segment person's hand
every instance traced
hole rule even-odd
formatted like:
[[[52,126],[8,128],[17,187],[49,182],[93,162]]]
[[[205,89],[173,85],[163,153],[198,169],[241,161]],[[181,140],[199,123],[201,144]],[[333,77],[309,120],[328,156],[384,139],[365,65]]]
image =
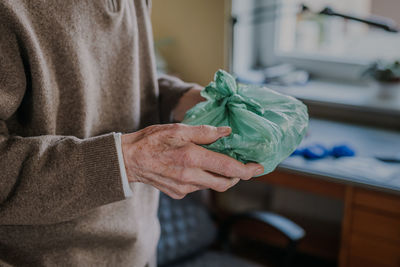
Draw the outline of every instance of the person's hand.
[[[202,101],[203,101],[207,100],[201,96],[200,93],[203,88],[199,85],[195,85],[192,89],[188,90],[179,100],[177,104],[172,113],[173,113],[173,120],[176,122],[181,122],[183,119],[187,111],[197,104]]]
[[[227,190],[242,179],[246,180],[263,173],[263,166],[255,163],[244,164],[228,156],[205,149],[199,144],[210,144],[222,137],[229,135],[231,131],[230,127],[190,126],[182,124],[153,125],[137,132],[122,135],[122,148],[126,170],[129,182],[140,182],[151,185],[175,199],[181,199],[187,194],[200,189],[210,188],[220,192]]]

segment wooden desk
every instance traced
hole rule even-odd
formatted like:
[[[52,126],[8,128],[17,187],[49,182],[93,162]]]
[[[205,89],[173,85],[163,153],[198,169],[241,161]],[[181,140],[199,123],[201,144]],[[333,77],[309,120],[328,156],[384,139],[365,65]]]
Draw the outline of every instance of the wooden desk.
[[[339,261],[341,267],[350,266],[400,266],[400,195],[368,189],[354,185],[333,182],[313,176],[301,175],[289,172],[281,171],[275,171],[275,172],[257,179],[260,181],[292,188],[334,198],[343,200],[345,208],[342,220],[342,224]]]
[[[400,164],[386,165],[368,158],[370,152],[375,153],[392,153],[400,151],[400,133],[384,131],[324,121],[315,120],[310,124],[311,132],[310,137],[304,143],[322,142],[329,143],[342,142],[346,139],[356,150],[361,158],[360,162],[357,158],[336,161],[332,159],[311,162],[298,158],[289,158],[273,173],[257,178],[257,180],[266,183],[295,189],[342,200],[344,204],[344,211],[341,226],[341,238],[338,259],[340,267],[353,266],[361,266],[365,267],[374,266],[400,266]],[[345,168],[352,166],[352,162],[361,169],[357,173],[357,168],[350,170]]]

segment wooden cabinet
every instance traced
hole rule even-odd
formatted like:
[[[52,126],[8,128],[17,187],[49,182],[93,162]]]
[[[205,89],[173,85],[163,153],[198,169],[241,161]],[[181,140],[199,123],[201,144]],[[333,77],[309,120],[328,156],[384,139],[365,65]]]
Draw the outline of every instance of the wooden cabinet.
[[[387,266],[400,267],[400,197],[395,195],[358,188],[349,188],[350,193],[348,194],[347,205],[343,225],[341,260],[341,267],[348,266]]]
[[[386,240],[389,242],[400,243],[400,221],[398,217],[391,214],[387,214],[377,211],[370,210],[362,208],[355,208],[353,213],[352,228],[352,232],[360,235],[367,236],[374,238]]]
[[[378,267],[393,266],[400,267],[400,194],[396,193],[384,192],[373,189],[366,189],[360,185],[341,183],[337,180],[333,180],[321,179],[317,176],[312,176],[301,174],[276,171],[268,175],[260,177],[258,180],[269,183],[338,199],[343,200],[344,204],[344,212],[342,220],[339,260],[339,267]],[[304,245],[315,248],[315,244],[311,244],[300,244],[299,250]],[[315,255],[316,249],[306,251]]]
[[[348,266],[356,267],[361,266],[366,267],[371,266],[385,266],[396,267],[400,266],[400,248],[398,245],[390,243],[380,239],[354,233],[351,236],[350,241],[348,261]]]
[[[360,188],[355,187],[353,201],[356,206],[366,207],[376,211],[382,211],[400,215],[400,196],[392,194],[379,192],[377,191]]]

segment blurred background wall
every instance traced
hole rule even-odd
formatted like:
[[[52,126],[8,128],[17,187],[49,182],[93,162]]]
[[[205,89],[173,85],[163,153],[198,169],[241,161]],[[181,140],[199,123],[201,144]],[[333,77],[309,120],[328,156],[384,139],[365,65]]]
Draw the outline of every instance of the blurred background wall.
[[[400,7],[400,1],[396,0],[372,0],[371,5],[372,13],[379,16],[384,16],[389,17],[394,20],[395,20],[397,24],[400,24],[400,11],[399,13]]]
[[[213,75],[218,68],[227,68],[227,40],[228,36],[226,23],[228,16],[225,16],[230,9],[230,1],[224,0],[153,0],[152,18],[154,38],[161,54],[167,60],[170,71],[186,81],[196,82],[206,86],[213,79]]]

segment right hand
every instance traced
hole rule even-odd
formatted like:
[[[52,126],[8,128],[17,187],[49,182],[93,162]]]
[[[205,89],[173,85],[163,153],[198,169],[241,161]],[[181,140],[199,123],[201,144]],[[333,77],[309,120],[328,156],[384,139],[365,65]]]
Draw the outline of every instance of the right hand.
[[[244,164],[228,156],[205,149],[199,145],[212,143],[222,137],[229,135],[231,131],[231,127],[216,127],[203,125],[199,126],[190,126],[182,124],[169,124],[165,125],[154,125],[133,133],[122,135],[122,148],[126,170],[129,182],[141,182],[154,186],[174,199],[181,199],[187,194],[197,190],[209,188],[221,192],[225,191],[237,183],[242,179],[246,180],[263,173],[263,166],[255,163]]]

